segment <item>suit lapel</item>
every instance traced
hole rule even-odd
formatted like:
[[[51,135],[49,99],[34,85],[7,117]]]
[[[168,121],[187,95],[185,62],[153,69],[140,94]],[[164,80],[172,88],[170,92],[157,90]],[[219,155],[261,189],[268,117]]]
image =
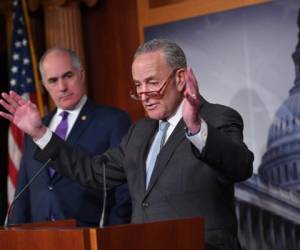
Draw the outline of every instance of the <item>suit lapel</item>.
[[[181,118],[174,130],[165,144],[158,155],[152,175],[150,181],[148,188],[145,193],[144,199],[146,197],[154,186],[160,176],[166,167],[170,158],[180,143],[186,138],[185,133],[185,124],[182,118]],[[205,102],[206,102],[204,98],[201,96],[199,111],[200,113],[203,106]],[[144,166],[145,164],[145,160],[147,156],[147,153],[144,159]],[[145,183],[145,179],[144,177],[144,181]]]
[[[179,143],[180,144],[185,137],[184,128],[184,123],[182,119],[181,119],[165,144],[158,155],[152,175],[150,181],[149,185],[146,191],[145,196],[146,197],[147,195],[151,190],[164,170],[170,158],[176,149]]]
[[[88,99],[87,101],[81,110],[70,132],[66,141],[69,145],[76,145],[82,134],[90,123],[91,121],[92,115],[94,111],[94,106]],[[59,180],[62,176],[56,172],[53,176],[51,180],[55,181]]]
[[[94,105],[88,100],[81,110],[67,139],[68,144],[75,145],[76,143],[79,139],[82,134],[90,123],[91,121],[92,115],[94,111]]]
[[[158,121],[153,120],[149,120],[143,128],[143,136],[142,134],[143,139],[142,142],[138,151],[140,152],[138,158],[138,167],[139,165],[137,179],[141,182],[140,185],[140,189],[143,193],[144,195],[146,183],[146,161],[150,147],[154,138],[154,136],[158,127]]]

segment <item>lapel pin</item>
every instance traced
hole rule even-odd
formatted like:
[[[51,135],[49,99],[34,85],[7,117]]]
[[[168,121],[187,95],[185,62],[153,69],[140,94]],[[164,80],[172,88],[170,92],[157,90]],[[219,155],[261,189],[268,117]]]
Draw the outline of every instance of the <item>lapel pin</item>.
[[[87,119],[87,117],[85,115],[81,117],[81,121],[82,119],[83,121]]]

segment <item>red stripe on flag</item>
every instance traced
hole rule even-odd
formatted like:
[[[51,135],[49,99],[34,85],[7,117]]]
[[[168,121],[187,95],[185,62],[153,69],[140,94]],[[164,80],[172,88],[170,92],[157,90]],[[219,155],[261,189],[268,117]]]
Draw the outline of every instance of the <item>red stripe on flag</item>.
[[[15,17],[13,21],[12,43],[11,52],[10,68],[16,70],[10,70],[10,88],[25,98],[29,98],[32,103],[37,103],[37,97],[34,83],[38,81],[38,77],[34,77],[33,61],[34,59],[34,50],[31,54],[31,49],[33,49],[31,35],[27,33],[30,29],[29,19],[27,15],[24,16],[24,13],[27,14],[26,1],[15,0],[12,1],[14,8],[14,13]],[[9,157],[8,176],[9,180],[8,185],[8,195],[9,201],[11,203],[16,186],[18,174],[22,155],[23,153],[24,135],[15,125],[11,124],[10,126],[9,139]],[[18,60],[14,59],[18,57]]]
[[[16,187],[18,175],[19,174],[18,170],[12,161],[10,157],[9,156],[8,163],[8,167],[9,177],[11,180],[13,186]]]
[[[37,96],[35,92],[34,93],[30,93],[29,97],[31,101],[31,102],[36,104],[37,102]]]
[[[21,153],[23,149],[23,144],[24,134],[17,126],[11,123],[10,126],[11,131],[14,142],[18,147],[18,149],[19,149]]]
[[[17,183],[19,171],[19,165],[15,165],[18,164],[21,160],[22,155],[24,140],[24,134],[18,127],[11,123],[10,126],[10,139],[11,137],[9,148],[10,148],[8,158],[8,178],[9,178],[11,182],[11,186],[8,186],[8,192],[9,198],[8,203],[11,204],[9,203],[13,200],[10,200],[13,196],[14,195]],[[13,150],[17,151],[18,152],[13,152]]]

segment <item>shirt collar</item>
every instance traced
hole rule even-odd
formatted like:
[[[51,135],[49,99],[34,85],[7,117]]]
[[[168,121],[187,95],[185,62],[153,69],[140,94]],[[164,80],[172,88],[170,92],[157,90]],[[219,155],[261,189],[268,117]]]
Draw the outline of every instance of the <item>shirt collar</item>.
[[[176,111],[172,116],[167,119],[167,120],[170,124],[170,126],[175,127],[176,127],[176,126],[181,119],[182,117],[183,101],[182,101],[178,107]]]
[[[80,100],[78,103],[73,109],[69,110],[64,110],[60,108],[57,108],[57,112],[55,113],[59,114],[63,111],[67,111],[72,114],[79,114],[79,113],[86,102],[87,101],[87,97],[85,94]]]

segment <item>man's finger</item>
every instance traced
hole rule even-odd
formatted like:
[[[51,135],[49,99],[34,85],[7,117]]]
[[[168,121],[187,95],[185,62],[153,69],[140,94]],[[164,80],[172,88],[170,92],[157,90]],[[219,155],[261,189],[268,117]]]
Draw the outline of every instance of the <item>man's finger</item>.
[[[10,104],[9,104],[3,100],[1,98],[0,103],[6,110],[12,114],[15,112],[15,108]]]
[[[27,100],[22,99],[24,98],[19,98],[21,99],[17,100],[18,105],[22,106],[22,105],[26,104]]]
[[[196,94],[190,95],[188,92],[187,94],[186,92],[185,97],[189,103],[193,106],[197,106],[199,102],[199,99],[198,99]]]
[[[11,95],[9,95],[6,93],[2,93],[2,96],[5,101],[9,104],[16,108],[16,107],[20,106],[18,104]]]
[[[189,87],[192,94],[193,93],[199,92],[197,80],[196,79],[191,68],[189,68],[187,72],[187,79],[189,83]]]
[[[11,122],[13,122],[13,116],[6,113],[0,111],[0,116],[10,121]]]
[[[28,101],[23,99],[25,98],[23,98],[19,95],[16,93],[12,91],[10,93],[12,97],[16,102],[17,103],[20,105],[23,105]]]
[[[31,109],[38,110],[37,105],[33,103],[28,101],[28,104]]]
[[[196,93],[197,91],[195,87],[196,83],[195,82],[195,78],[194,80],[192,76],[191,78],[191,74],[189,68],[186,72],[185,77],[186,84],[185,93],[186,94],[192,95]]]

